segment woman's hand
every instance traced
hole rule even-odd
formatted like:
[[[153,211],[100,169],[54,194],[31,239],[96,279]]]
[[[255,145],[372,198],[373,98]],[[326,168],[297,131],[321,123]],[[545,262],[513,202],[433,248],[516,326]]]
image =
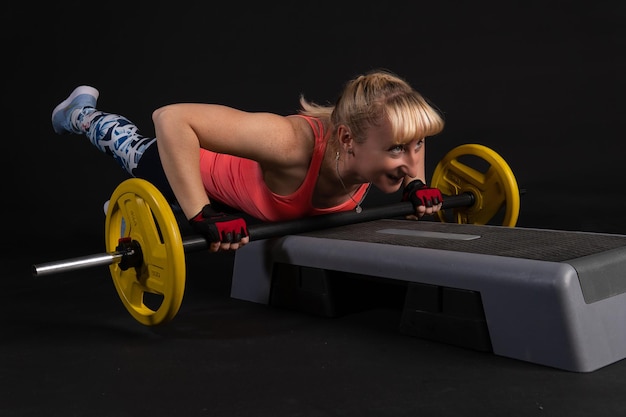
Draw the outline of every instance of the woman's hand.
[[[412,203],[415,210],[415,214],[406,216],[407,219],[417,220],[425,215],[432,215],[442,209],[443,197],[439,189],[430,187],[417,178],[406,185],[403,192],[402,201],[409,201]]]
[[[194,230],[204,236],[209,244],[209,251],[214,252],[239,249],[249,242],[249,236],[246,223],[244,219],[240,217],[216,211],[212,208],[210,204],[204,206],[201,212],[188,221]]]

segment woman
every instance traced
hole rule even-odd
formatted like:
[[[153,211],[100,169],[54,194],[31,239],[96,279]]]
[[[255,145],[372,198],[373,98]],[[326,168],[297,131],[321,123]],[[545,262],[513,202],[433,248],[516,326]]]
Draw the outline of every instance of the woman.
[[[148,138],[139,134],[137,127],[124,117],[96,110],[96,104],[99,93],[94,87],[80,86],[52,111],[52,124],[56,133],[85,134],[100,151],[111,154],[129,174],[151,181],[166,195],[175,198],[193,228],[210,240],[210,251],[238,249],[249,242],[245,219],[218,211],[211,202],[219,202],[262,221],[276,221],[348,210],[361,210],[360,205],[372,184],[385,193],[394,193],[404,186],[403,199],[413,201],[417,218],[440,211],[442,198],[439,190],[425,186],[424,151],[425,138],[439,133],[444,127],[443,119],[433,107],[403,79],[387,71],[379,70],[355,77],[346,84],[335,105],[321,106],[300,97],[301,110],[297,114],[285,116],[268,113],[251,113],[220,105],[183,103],[163,106],[152,113],[157,138]]]

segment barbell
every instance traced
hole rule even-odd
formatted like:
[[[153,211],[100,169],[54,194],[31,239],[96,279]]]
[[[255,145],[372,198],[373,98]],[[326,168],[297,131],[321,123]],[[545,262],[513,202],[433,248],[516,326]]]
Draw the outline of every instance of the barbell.
[[[182,236],[177,219],[170,204],[154,185],[144,179],[132,178],[121,182],[111,195],[105,220],[105,239],[106,253],[97,254],[33,265],[33,276],[41,276],[99,266],[108,265],[117,292],[126,309],[141,324],[152,326],[166,323],[175,317],[182,303],[186,277],[185,253],[209,249],[208,242],[200,235]],[[499,214],[505,213],[501,225],[514,227],[519,215],[520,195],[518,186],[512,171],[504,159],[488,147],[477,144],[465,144],[452,149],[437,165],[432,176],[431,185],[440,189],[444,197],[442,209],[438,214],[441,221],[447,221],[450,217],[459,223],[487,224]],[[248,227],[250,241],[259,240],[386,218],[405,216],[415,213],[411,202],[401,202],[388,205],[368,208],[359,212],[347,211],[281,222],[253,224]],[[472,158],[483,166],[473,167],[465,158]]]

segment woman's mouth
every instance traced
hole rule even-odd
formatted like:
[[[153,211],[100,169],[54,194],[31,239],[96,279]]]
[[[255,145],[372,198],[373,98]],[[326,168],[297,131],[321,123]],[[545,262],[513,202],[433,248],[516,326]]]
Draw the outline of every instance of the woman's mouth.
[[[400,177],[390,174],[385,175],[395,184],[402,182],[404,178],[403,176]]]

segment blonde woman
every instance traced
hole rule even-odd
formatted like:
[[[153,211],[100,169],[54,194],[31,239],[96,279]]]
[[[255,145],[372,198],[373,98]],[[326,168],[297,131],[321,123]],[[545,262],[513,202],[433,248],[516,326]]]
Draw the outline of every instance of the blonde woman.
[[[193,228],[208,239],[211,251],[239,249],[250,241],[244,217],[217,209],[223,205],[262,221],[280,221],[334,212],[359,209],[372,184],[384,193],[393,193],[404,187],[403,198],[413,202],[417,219],[441,210],[442,196],[439,190],[425,186],[425,139],[442,131],[444,123],[440,114],[404,80],[389,71],[377,70],[358,76],[346,83],[335,104],[324,106],[300,98],[301,110],[296,114],[286,116],[269,113],[247,112],[216,104],[179,103],[165,106],[153,111],[156,138],[143,137],[134,124],[122,116],[101,111],[96,108],[99,92],[92,86],[79,86],[52,111],[52,125],[57,134],[84,134],[96,148],[113,156],[130,175],[148,180],[179,205]]]

